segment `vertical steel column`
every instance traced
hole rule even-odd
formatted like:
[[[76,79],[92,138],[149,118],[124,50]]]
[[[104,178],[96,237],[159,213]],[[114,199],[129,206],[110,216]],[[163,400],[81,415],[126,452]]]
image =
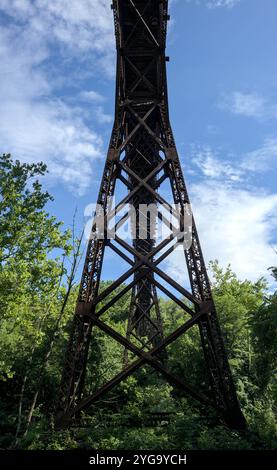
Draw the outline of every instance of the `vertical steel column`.
[[[117,51],[117,68],[115,120],[98,199],[98,203],[108,218],[109,214],[108,200],[114,193],[117,179],[127,186],[128,194],[122,201],[134,205],[136,220],[132,228],[134,241],[132,245],[116,237],[117,246],[105,237],[97,240],[95,222],[93,225],[81,281],[79,296],[66,355],[60,390],[57,417],[57,425],[68,424],[72,418],[97,400],[144,364],[149,364],[171,382],[176,384],[200,402],[217,409],[230,427],[245,428],[245,421],[239,405],[217,317],[205,264],[194,219],[192,227],[192,246],[188,249],[184,248],[191,288],[190,292],[157,267],[159,262],[171,253],[173,249],[166,246],[177,236],[172,232],[170,241],[164,241],[157,245],[150,229],[150,221],[146,215],[147,221],[144,240],[139,237],[141,205],[154,205],[157,209],[157,222],[159,204],[166,202],[159,192],[160,185],[167,179],[170,183],[174,202],[184,211],[189,199],[169,119],[167,90],[165,49],[168,15],[168,0],[113,0],[114,19]],[[160,355],[165,352],[165,348],[195,324],[199,327],[204,356],[212,390],[212,402],[198,390],[194,390],[182,377],[177,377],[165,368]],[[93,324],[125,347],[124,370],[89,397],[82,398],[84,386],[88,352]],[[156,288],[167,294],[191,318],[165,339]],[[99,286],[105,248],[107,244],[129,264],[130,268],[99,295]],[[99,317],[128,292],[132,292],[126,339],[102,321]],[[124,288],[103,306],[98,308],[119,285]],[[191,308],[173,293],[173,289],[190,301]],[[139,357],[132,364],[128,362],[128,350]],[[142,343],[140,349],[131,342],[133,336]],[[158,281],[157,276],[168,284],[168,288]],[[126,285],[126,281],[131,275],[133,280]]]

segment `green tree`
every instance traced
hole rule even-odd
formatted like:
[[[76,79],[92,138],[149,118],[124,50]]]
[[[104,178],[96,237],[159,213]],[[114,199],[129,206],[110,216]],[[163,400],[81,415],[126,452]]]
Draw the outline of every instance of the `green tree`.
[[[0,270],[0,333],[1,337],[0,356],[0,379],[3,383],[3,392],[8,398],[4,405],[6,417],[12,412],[15,421],[15,406],[18,400],[11,396],[11,386],[14,395],[18,397],[24,375],[25,376],[35,349],[42,347],[46,336],[49,330],[54,323],[60,307],[60,297],[59,292],[63,278],[66,272],[65,259],[70,253],[69,231],[62,231],[62,223],[58,221],[46,211],[46,205],[52,201],[52,197],[42,189],[42,185],[37,179],[45,174],[47,167],[43,164],[22,164],[18,161],[13,161],[10,155],[3,155],[0,159],[0,257],[1,261]],[[34,373],[37,358],[32,358],[32,367]]]
[[[46,210],[53,198],[43,190],[40,180],[46,172],[45,164],[23,164],[13,161],[8,154],[0,158],[1,197],[0,202],[0,334],[1,393],[0,418],[2,422],[0,446],[9,447],[16,437],[17,447],[32,449],[65,449],[83,447],[98,449],[216,449],[245,449],[276,448],[276,419],[277,295],[269,292],[263,278],[256,282],[240,281],[230,268],[222,269],[217,262],[211,263],[214,297],[229,358],[240,400],[249,425],[248,431],[243,434],[228,430],[217,416],[191,399],[181,394],[148,366],[143,367],[91,407],[84,415],[87,426],[83,429],[55,432],[53,425],[54,406],[77,295],[74,279],[80,252],[80,240],[69,241],[69,231],[63,231],[62,224]],[[199,389],[207,389],[206,369],[197,324],[168,348],[162,359],[168,368]],[[89,356],[85,394],[89,394],[123,369],[125,348],[94,326]],[[103,315],[102,319],[123,336],[126,332],[130,298],[130,292],[124,296]],[[165,336],[182,324],[187,316],[173,301],[162,298],[160,304]],[[170,417],[160,422],[152,421],[164,410]],[[125,286],[121,286],[107,297],[105,304]],[[104,289],[111,283],[103,282],[99,289]],[[277,278],[276,269],[272,267],[272,273]],[[129,361],[135,358],[130,352]],[[67,261],[71,255],[72,265]]]

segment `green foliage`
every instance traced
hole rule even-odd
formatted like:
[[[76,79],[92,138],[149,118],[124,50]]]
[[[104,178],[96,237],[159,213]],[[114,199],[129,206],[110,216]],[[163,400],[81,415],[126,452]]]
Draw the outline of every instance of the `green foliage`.
[[[7,419],[3,419],[4,433],[9,433],[16,422],[16,414],[20,392],[25,375],[28,373],[27,392],[29,396],[40,372],[40,361],[50,333],[56,322],[62,300],[62,281],[66,273],[64,261],[70,252],[69,231],[62,231],[62,223],[58,221],[45,210],[45,206],[53,201],[48,192],[44,192],[40,183],[36,178],[44,175],[46,168],[44,164],[22,164],[18,161],[14,162],[9,155],[3,155],[0,159],[0,188],[1,192],[0,207],[0,318],[0,379],[2,386],[3,414]]]
[[[44,175],[46,168],[44,164],[22,164],[18,161],[13,162],[10,155],[3,155],[0,160],[0,188],[1,192],[0,209],[0,316],[1,340],[0,353],[1,361],[0,380],[12,379],[16,369],[24,370],[34,344],[39,348],[43,345],[46,329],[50,326],[57,311],[59,302],[58,288],[61,278],[65,272],[63,262],[64,256],[70,252],[69,237],[69,232],[61,232],[62,223],[45,211],[45,205],[52,199],[48,192],[44,192],[40,183],[34,178]],[[55,251],[56,258],[52,257]]]
[[[146,366],[123,382],[83,415],[83,427],[56,432],[54,428],[54,406],[78,288],[73,286],[67,297],[68,288],[65,281],[68,277],[66,259],[70,254],[69,231],[62,231],[62,224],[45,210],[52,200],[51,196],[43,190],[38,178],[42,178],[47,169],[42,163],[30,165],[14,162],[8,154],[0,158],[0,186],[1,190],[0,209],[0,380],[2,385],[0,394],[1,448],[8,448],[16,443],[18,448],[55,450],[80,448],[93,449],[148,449],[152,450],[183,449],[276,449],[276,408],[277,388],[276,383],[277,333],[277,296],[268,293],[266,284],[262,278],[256,282],[240,281],[230,269],[222,270],[216,261],[212,263],[214,297],[238,393],[248,424],[248,431],[241,433],[227,429],[215,414],[186,397]],[[168,368],[191,384],[207,390],[207,378],[198,328],[194,326],[169,347],[163,360]],[[124,348],[97,328],[94,328],[88,363],[94,365],[88,367],[85,394],[89,394],[122,370],[124,359]],[[130,295],[125,295],[103,315],[103,320],[122,335],[126,332]],[[161,298],[160,302],[165,334],[169,334],[184,322],[185,314],[171,301]],[[33,420],[25,436],[23,432],[35,392],[38,396],[33,413]],[[110,293],[107,300],[111,300],[124,286]],[[154,418],[160,412],[167,412],[164,418]],[[99,288],[104,289],[111,283],[105,281]],[[275,277],[277,269],[272,267],[272,272]],[[45,360],[50,350],[52,354]]]
[[[251,325],[251,331],[254,354],[254,364],[257,381],[262,392],[268,387],[274,388],[276,393],[277,351],[277,296],[275,295],[266,299],[262,306],[255,312],[254,312],[250,321]]]
[[[39,260],[44,261],[47,254],[56,248],[61,248],[66,249],[68,234],[62,234],[60,230],[62,223],[56,221],[55,217],[49,215],[44,209],[46,204],[53,199],[48,192],[43,192],[41,184],[36,178],[45,174],[46,170],[46,166],[42,163],[34,164],[22,164],[18,161],[13,161],[10,155],[4,155],[0,158],[0,189],[1,193],[0,208],[0,258],[1,262],[15,259],[19,260],[32,261],[33,265],[34,276],[38,276],[38,271],[35,263]]]

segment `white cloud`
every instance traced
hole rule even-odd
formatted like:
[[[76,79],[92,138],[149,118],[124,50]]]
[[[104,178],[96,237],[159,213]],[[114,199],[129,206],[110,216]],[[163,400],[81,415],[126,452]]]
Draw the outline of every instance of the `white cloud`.
[[[93,159],[101,157],[101,138],[88,128],[81,117],[79,109],[72,107],[51,95],[51,86],[43,72],[37,67],[43,59],[44,55],[32,48],[26,49],[23,56],[7,32],[0,32],[1,43],[0,56],[1,63],[0,84],[1,91],[0,110],[2,118],[0,122],[0,130],[1,152],[10,152],[16,158],[26,161],[44,161],[48,165],[51,179],[55,178],[65,183],[77,193],[82,194],[88,185],[91,177]]]
[[[195,213],[201,239],[203,239],[203,247],[207,259],[219,259],[223,266],[230,264],[239,277],[255,280],[260,276],[267,275],[267,270],[276,260],[276,256],[272,248],[272,241],[277,229],[276,211],[277,207],[277,194],[267,194],[260,191],[249,191],[227,187],[222,183],[216,186],[212,181],[192,187],[192,198],[195,209]]]
[[[105,113],[102,106],[98,106],[95,110],[95,114],[96,118],[100,124],[108,124],[112,122],[114,117],[109,114]]]
[[[106,71],[113,74],[114,39],[113,20],[110,8],[110,1],[104,0],[37,0],[34,2],[31,0],[0,0],[0,9],[15,20],[19,25],[24,25],[25,31],[34,38],[36,37],[49,43],[53,43],[57,46],[70,48],[71,53],[94,53],[98,59],[99,64],[105,67]]]
[[[6,20],[0,31],[0,111],[2,118],[0,122],[0,132],[1,152],[10,152],[16,158],[26,161],[44,161],[49,168],[50,178],[66,184],[70,189],[79,194],[83,194],[89,185],[92,176],[94,160],[102,156],[102,138],[87,126],[84,119],[85,113],[81,108],[57,97],[55,86],[65,81],[63,63],[74,58],[87,61],[92,69],[111,74],[114,46],[112,14],[108,2],[104,0],[72,0],[68,2],[64,0],[38,0],[34,2],[27,0],[0,0],[0,12],[8,15]],[[98,92],[89,89],[86,98],[95,103],[95,120],[102,123],[110,123],[111,117],[105,113],[103,107],[98,105],[105,100]],[[49,61],[53,53],[58,55],[59,62],[55,77]]]
[[[82,91],[80,94],[80,98],[85,101],[87,102],[96,103],[103,102],[105,101],[105,97],[99,93],[93,90],[88,90],[90,91]]]
[[[92,173],[92,161],[101,156],[101,138],[85,126],[78,114],[61,102],[52,100],[47,104],[21,100],[0,104],[1,115],[6,117],[0,123],[1,146],[4,152],[10,151],[14,157],[18,157],[23,161],[43,161],[47,163],[51,178],[65,183],[76,193],[83,194],[89,183]]]
[[[221,8],[232,8],[238,4],[242,0],[186,0],[188,3],[193,2],[198,5],[202,5],[207,7],[211,9],[223,7]]]
[[[90,111],[91,109],[91,114],[95,120],[97,120],[98,123],[103,124],[108,124],[112,123],[113,119],[113,116],[105,112],[103,106],[99,104],[105,102],[105,97],[103,96],[99,93],[93,90],[89,91],[84,91],[80,93],[80,98],[83,102],[91,104]]]
[[[264,275],[270,282],[270,276],[267,268],[276,264],[276,255],[273,248],[273,240],[277,227],[277,219],[276,215],[277,205],[277,194],[267,194],[263,192],[248,191],[229,187],[222,183],[217,184],[213,181],[202,182],[191,187],[191,198],[197,226],[204,254],[206,261],[218,259],[221,266],[227,267],[229,263],[240,279],[249,279],[254,281]],[[180,281],[184,282],[185,276],[180,277],[180,253],[178,248],[171,257],[167,266],[168,272]]]
[[[192,156],[192,161],[202,172],[204,176],[216,179],[220,179],[224,177],[233,181],[239,181],[241,177],[242,171],[238,168],[234,167],[231,162],[225,161],[219,158],[217,154],[212,150],[210,146],[206,145],[202,146],[199,146],[193,149]]]
[[[267,119],[277,117],[277,106],[269,101],[264,97],[256,93],[244,93],[237,91],[228,94],[224,94],[221,98],[219,104],[219,109],[226,110],[234,114],[249,117],[260,119]]]
[[[257,149],[244,155],[241,167],[246,171],[257,172],[255,173],[265,172],[271,170],[275,166],[276,168],[277,160],[277,138],[267,138],[259,149]]]
[[[234,159],[232,163],[223,159],[207,145],[194,147],[192,153],[192,161],[201,171],[199,182],[190,187],[192,205],[206,261],[218,259],[221,265],[225,267],[229,264],[241,279],[255,280],[261,276],[265,276],[269,282],[273,282],[267,268],[276,264],[276,254],[274,250],[274,240],[276,240],[277,222],[277,194],[266,191],[261,187],[256,187],[255,184],[249,185],[249,173],[256,177],[258,173],[270,170],[276,164],[277,150],[277,139],[266,139],[260,148]],[[187,278],[180,272],[180,254],[177,250],[167,262],[167,271],[181,282],[185,282]]]
[[[221,181],[224,180],[225,184],[234,184],[235,182],[244,184],[246,179],[250,176],[254,177],[259,173],[265,173],[277,167],[277,138],[271,138],[273,137],[265,139],[261,147],[244,154],[239,158],[235,158],[227,160],[222,157],[213,149],[208,145],[200,145],[192,147],[191,158],[192,163],[200,169],[203,177]]]
[[[206,2],[209,8],[214,8],[223,7],[232,8],[238,4],[241,0],[207,0]]]

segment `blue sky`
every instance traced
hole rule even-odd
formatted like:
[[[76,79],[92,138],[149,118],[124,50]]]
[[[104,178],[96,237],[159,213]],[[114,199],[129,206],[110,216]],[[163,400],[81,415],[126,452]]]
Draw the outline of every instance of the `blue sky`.
[[[267,267],[276,264],[277,193],[275,184],[277,163],[277,68],[276,55],[277,31],[276,26],[277,0],[172,0],[170,9],[171,17],[168,39],[168,76],[171,119],[197,222],[206,260],[217,258],[223,267],[229,263],[241,279],[248,278],[254,280],[267,273]],[[48,165],[49,173],[44,183],[56,199],[49,209],[70,226],[74,211],[78,207],[78,225],[83,225],[85,205],[96,201],[113,119],[115,55],[112,14],[108,0],[0,0],[0,95],[0,152],[12,152],[14,158],[30,162],[44,160]],[[169,260],[166,269],[176,276],[180,271],[178,254]],[[104,276],[110,279],[116,272],[116,261],[111,256]]]

